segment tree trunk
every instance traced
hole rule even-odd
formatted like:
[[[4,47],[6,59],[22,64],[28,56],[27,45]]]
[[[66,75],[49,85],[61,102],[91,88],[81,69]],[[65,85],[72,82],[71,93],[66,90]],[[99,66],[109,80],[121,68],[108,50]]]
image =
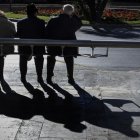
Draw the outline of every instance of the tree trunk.
[[[92,23],[100,21],[101,18],[104,10],[108,1],[109,0],[98,0],[96,4],[96,0],[78,0],[78,2],[86,18]],[[88,9],[87,9],[85,5],[89,6],[88,7]]]
[[[102,16],[105,8],[108,2],[108,0],[100,0],[100,3],[97,8],[98,17],[100,20]]]

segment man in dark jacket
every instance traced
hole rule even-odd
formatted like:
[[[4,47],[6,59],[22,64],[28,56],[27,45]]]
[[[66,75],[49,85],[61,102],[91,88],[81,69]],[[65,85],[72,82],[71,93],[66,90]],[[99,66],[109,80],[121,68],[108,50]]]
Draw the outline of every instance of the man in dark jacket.
[[[80,28],[82,24],[80,19],[74,14],[74,8],[72,5],[68,4],[63,6],[63,13],[58,16],[59,17],[53,18],[49,21],[47,27],[46,25],[45,35],[47,39],[67,40],[76,40],[76,37],[75,32]],[[63,51],[62,48],[63,47],[58,46],[56,47],[48,47],[47,50],[49,54],[49,55],[47,58],[47,78],[46,80],[48,84],[53,84],[52,80],[53,72],[56,60],[55,57],[58,56],[64,56],[64,61],[65,59],[67,69],[68,81],[70,84],[74,84],[73,72],[74,66],[74,56],[77,56],[78,52],[78,48],[74,47],[64,47]]]
[[[13,38],[16,34],[15,25],[10,21],[9,21],[7,17],[6,17],[4,12],[0,10],[0,38]],[[15,52],[14,51],[14,46],[4,45],[5,46],[0,46],[0,82],[2,83],[4,81],[4,77],[3,73],[4,69],[4,59],[7,53],[8,54]]]
[[[34,4],[29,4],[27,7],[27,18],[24,19],[18,22],[17,27],[17,34],[19,38],[24,38],[39,39],[44,38],[45,26],[45,21],[38,18],[37,17],[38,10]],[[38,82],[43,82],[42,74],[44,58],[43,59],[43,54],[45,51],[45,47],[43,46],[34,46],[33,49],[33,53],[30,46],[19,46],[20,60],[20,64],[21,80],[22,82],[26,82],[27,65],[27,61],[30,60],[31,56],[32,53],[35,57],[34,59],[35,61],[36,70],[38,78]]]

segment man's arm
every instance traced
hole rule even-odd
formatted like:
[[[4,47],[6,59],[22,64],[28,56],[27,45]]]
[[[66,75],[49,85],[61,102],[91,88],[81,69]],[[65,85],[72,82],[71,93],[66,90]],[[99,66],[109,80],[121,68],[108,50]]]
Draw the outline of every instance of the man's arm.
[[[72,17],[72,23],[73,29],[75,32],[79,29],[80,29],[82,25],[82,21],[81,20],[78,16],[74,14]]]

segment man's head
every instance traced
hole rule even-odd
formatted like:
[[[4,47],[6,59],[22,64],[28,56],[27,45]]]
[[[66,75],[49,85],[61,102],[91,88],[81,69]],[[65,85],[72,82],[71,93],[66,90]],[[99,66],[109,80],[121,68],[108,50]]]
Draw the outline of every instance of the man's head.
[[[28,16],[31,17],[31,16],[35,16],[38,12],[38,10],[36,6],[34,5],[36,4],[30,3],[32,4],[28,4],[27,7],[26,11]]]
[[[74,12],[74,6],[70,4],[67,4],[63,6],[63,13],[68,15],[71,16]]]

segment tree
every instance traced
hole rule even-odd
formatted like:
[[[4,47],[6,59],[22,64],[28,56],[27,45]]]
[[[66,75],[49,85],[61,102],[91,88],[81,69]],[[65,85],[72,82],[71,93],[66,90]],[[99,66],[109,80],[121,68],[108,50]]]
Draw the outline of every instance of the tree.
[[[98,22],[100,21],[104,10],[108,2],[108,0],[78,0],[77,4],[78,4],[83,12],[83,14],[91,23]]]

